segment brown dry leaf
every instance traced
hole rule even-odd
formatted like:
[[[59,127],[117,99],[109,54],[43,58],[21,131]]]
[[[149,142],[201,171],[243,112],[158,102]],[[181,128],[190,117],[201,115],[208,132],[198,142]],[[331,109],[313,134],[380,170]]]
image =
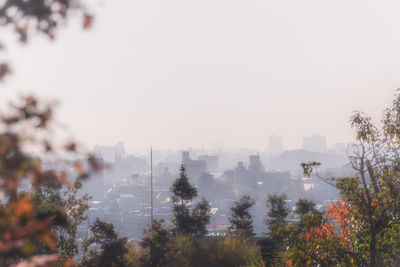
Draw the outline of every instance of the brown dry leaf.
[[[90,166],[95,172],[100,171],[100,169],[103,167],[100,164],[99,160],[93,155],[91,153],[88,158],[88,162]]]
[[[74,152],[76,151],[76,147],[77,147],[76,143],[72,142],[71,142],[67,144],[63,147],[68,151],[70,152]]]
[[[11,71],[8,64],[4,63],[1,63],[0,66],[0,82],[6,75],[11,73]]]

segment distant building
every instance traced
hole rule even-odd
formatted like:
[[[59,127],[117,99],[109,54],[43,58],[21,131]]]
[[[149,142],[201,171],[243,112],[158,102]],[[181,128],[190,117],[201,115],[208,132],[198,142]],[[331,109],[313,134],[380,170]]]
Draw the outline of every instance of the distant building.
[[[184,166],[188,175],[189,179],[190,179],[197,184],[199,179],[203,174],[207,172],[207,162],[203,160],[192,160],[189,155],[189,151],[183,151],[182,154],[182,163]]]
[[[245,164],[241,161],[238,161],[236,167],[234,171],[234,183],[235,187],[243,189],[244,188],[248,189],[248,180],[249,178],[248,171],[244,165]]]
[[[103,158],[105,162],[117,162],[125,158],[125,150],[124,143],[120,142],[113,146],[95,146],[94,151],[94,153],[98,156]]]
[[[243,162],[242,161],[238,161],[240,162],[237,162],[237,165],[235,169],[235,172],[242,173],[246,171],[247,171],[245,167]]]
[[[283,151],[282,142],[282,137],[278,137],[273,135],[269,137],[269,143],[268,152],[274,155],[278,155]]]
[[[126,157],[125,153],[125,147],[123,142],[119,142],[115,147],[115,161],[119,161]]]
[[[322,136],[318,134],[314,134],[313,136],[309,137],[304,137],[303,140],[303,149],[308,151],[317,152],[323,153],[326,149],[327,145],[327,142],[326,137]]]
[[[198,160],[201,160],[206,162],[207,164],[207,169],[212,172],[214,172],[218,171],[219,167],[219,157],[214,155],[200,155],[202,156],[198,156]]]
[[[226,183],[231,185],[234,186],[235,184],[235,171],[231,170],[226,170],[223,175],[224,177],[224,179]]]
[[[191,159],[190,158],[189,151],[182,151],[182,164],[188,164]]]
[[[260,156],[258,155],[250,155],[249,158],[249,164],[248,169],[250,172],[257,173],[264,172],[264,167],[260,159]]]

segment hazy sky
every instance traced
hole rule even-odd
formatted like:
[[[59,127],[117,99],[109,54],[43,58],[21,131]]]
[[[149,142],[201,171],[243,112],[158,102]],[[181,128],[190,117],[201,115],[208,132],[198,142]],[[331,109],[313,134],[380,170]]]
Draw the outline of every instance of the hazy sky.
[[[8,45],[7,56],[12,61],[15,72],[1,87],[0,98],[4,100],[21,93],[32,92],[42,97],[59,99],[61,103],[57,118],[68,125],[76,137],[91,147],[97,144],[112,145],[119,141],[125,141],[128,151],[143,150],[151,144],[158,148],[212,147],[220,140],[228,147],[248,147],[263,150],[268,146],[268,136],[274,134],[283,137],[285,148],[299,148],[303,137],[317,133],[328,136],[328,144],[350,141],[354,133],[349,127],[348,120],[354,110],[362,110],[379,119],[384,108],[390,105],[395,89],[400,87],[400,1],[333,0],[203,0],[199,1],[183,0],[104,0],[93,8],[97,18],[91,31],[80,30],[78,18],[61,30],[56,41],[52,42],[36,36],[26,48],[11,41],[14,37],[5,36]]]

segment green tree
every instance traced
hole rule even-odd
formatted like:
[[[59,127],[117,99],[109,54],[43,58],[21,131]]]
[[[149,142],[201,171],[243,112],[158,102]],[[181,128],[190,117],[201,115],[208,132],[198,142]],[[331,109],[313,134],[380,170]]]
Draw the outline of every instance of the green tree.
[[[188,235],[195,237],[202,237],[207,233],[206,226],[209,222],[210,218],[210,203],[204,198],[194,205],[190,202],[197,196],[197,189],[191,185],[188,178],[183,164],[180,169],[180,175],[174,182],[171,188],[173,207],[173,215],[174,231],[179,234]]]
[[[246,238],[251,238],[255,235],[253,231],[253,218],[249,210],[255,205],[255,201],[248,195],[243,195],[239,200],[234,202],[234,206],[231,209],[231,216],[229,220],[231,224],[228,230],[232,235],[237,236],[242,236]]]
[[[89,209],[88,201],[92,198],[87,194],[85,194],[81,197],[77,197],[77,191],[82,188],[82,183],[78,180],[76,180],[71,188],[63,191],[62,204],[68,219],[66,225],[62,227],[58,227],[56,231],[58,238],[58,248],[61,255],[61,261],[64,261],[69,258],[73,258],[78,252],[77,231],[80,224],[88,220],[88,216],[87,212]]]
[[[145,230],[144,236],[140,244],[142,249],[142,254],[139,260],[142,266],[165,266],[168,261],[168,256],[170,258],[173,247],[173,242],[172,237],[170,232],[162,226],[163,220],[158,221],[154,220],[149,230]]]
[[[400,248],[400,208],[400,183],[398,178],[400,174],[400,156],[399,152],[400,144],[400,96],[398,92],[391,107],[386,109],[380,128],[374,125],[371,118],[361,112],[355,112],[350,121],[351,125],[356,131],[356,141],[349,154],[349,160],[356,173],[355,177],[343,177],[326,180],[338,188],[341,199],[348,204],[351,211],[351,221],[353,226],[350,230],[354,239],[355,248],[343,254],[344,258],[359,262],[364,266],[391,266],[399,264]],[[306,174],[312,174],[318,175],[313,168],[318,163],[312,162],[303,165]]]
[[[90,228],[90,235],[87,240],[84,241],[82,245],[82,250],[84,254],[81,261],[81,266],[90,267],[120,267],[129,266],[125,257],[128,252],[127,244],[127,240],[125,237],[121,237],[114,231],[114,225],[103,222],[97,218]]]
[[[281,255],[282,263],[291,262],[296,263],[296,266],[308,266],[307,260],[308,261],[307,255],[308,251],[306,233],[310,231],[313,227],[317,227],[321,225],[323,221],[323,213],[318,211],[314,202],[310,200],[300,198],[296,203],[295,209],[295,213],[299,220],[288,225],[287,230],[286,229],[287,234],[284,242],[287,249],[286,251],[281,251]]]
[[[269,231],[269,235],[275,237],[279,239],[283,232],[287,223],[286,219],[288,215],[288,209],[285,202],[287,198],[285,194],[279,195],[280,196],[273,194],[268,194],[267,205],[269,209],[267,213],[267,218],[265,219],[265,223],[268,227]]]
[[[172,199],[174,203],[177,203],[183,205],[187,204],[189,201],[196,197],[197,197],[197,189],[193,186],[190,183],[186,173],[185,167],[181,164],[180,171],[180,176],[174,181],[172,186],[171,189],[172,194],[173,192]]]
[[[321,223],[323,214],[316,209],[316,204],[314,201],[300,198],[296,203],[295,209],[294,213],[299,217],[299,222],[295,224],[299,229],[299,230],[303,235],[310,227],[318,225]]]
[[[35,147],[39,152],[49,156],[55,156],[56,152],[63,152],[70,156],[76,156],[75,147],[69,144],[62,148],[58,148],[51,143],[51,137],[49,129],[51,125],[52,113],[51,105],[40,103],[33,97],[23,97],[20,102],[13,105],[10,113],[0,115],[0,190],[4,196],[4,201],[0,203],[0,266],[7,266],[19,264],[30,264],[34,266],[41,266],[59,261],[59,255],[57,251],[57,237],[53,227],[61,225],[67,221],[63,209],[53,203],[46,203],[49,205],[40,205],[33,193],[25,192],[21,194],[21,182],[29,181],[33,188],[39,189],[55,187],[60,188],[61,185],[66,184],[65,171],[56,171],[46,170],[42,165],[41,160],[29,153],[27,147]],[[58,201],[56,195],[45,195],[50,199]],[[41,193],[46,194],[47,189]]]
[[[78,246],[76,238],[77,229],[80,224],[88,219],[87,212],[89,208],[88,203],[91,197],[86,194],[80,198],[77,197],[77,192],[82,186],[81,182],[76,179],[72,186],[67,187],[63,190],[64,187],[60,181],[52,179],[45,179],[40,183],[32,186],[32,194],[35,205],[35,209],[38,219],[50,218],[52,222],[52,227],[57,237],[57,248],[60,255],[60,261],[63,262],[74,257],[78,252]],[[51,175],[45,175],[44,178],[49,178],[54,177]],[[55,171],[50,170],[45,172],[48,174]],[[45,246],[42,251],[49,252]]]
[[[269,208],[267,213],[267,217],[264,222],[268,227],[269,231],[265,237],[258,241],[264,261],[267,266],[278,266],[282,263],[280,257],[282,254],[285,239],[287,236],[287,226],[288,224],[286,219],[288,215],[288,209],[285,202],[286,200],[286,195],[284,194],[281,195],[269,194],[267,200],[267,207]]]
[[[302,216],[306,215],[310,213],[314,213],[316,210],[316,205],[314,201],[300,198],[296,203],[295,211],[294,211],[300,218],[301,220]]]

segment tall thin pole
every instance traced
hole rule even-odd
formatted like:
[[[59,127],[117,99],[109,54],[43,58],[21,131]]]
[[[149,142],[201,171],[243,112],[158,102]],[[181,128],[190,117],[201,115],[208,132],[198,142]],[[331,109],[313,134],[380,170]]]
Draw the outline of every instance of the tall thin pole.
[[[150,168],[151,166],[150,175],[151,180],[150,178],[151,182],[150,180],[151,186],[150,190],[151,192],[151,226],[153,222],[153,169],[152,152],[152,148],[151,146],[150,157],[150,166],[151,164]]]

